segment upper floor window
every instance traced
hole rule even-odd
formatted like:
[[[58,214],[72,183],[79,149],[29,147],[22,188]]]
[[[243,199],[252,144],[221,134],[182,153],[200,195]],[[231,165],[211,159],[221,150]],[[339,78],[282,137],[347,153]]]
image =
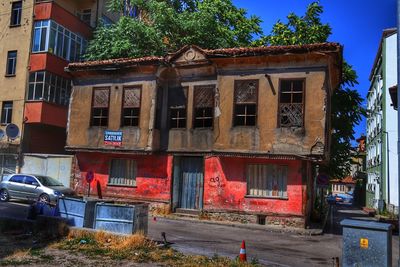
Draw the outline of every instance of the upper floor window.
[[[87,44],[87,41],[79,35],[72,32],[60,25],[53,21],[49,20],[42,21],[36,21],[34,25],[34,31],[32,51],[35,52],[48,52],[56,55],[68,61],[77,61],[81,60],[81,57],[85,52]]]
[[[258,87],[258,80],[235,80],[234,97],[234,126],[255,126],[257,119],[257,109]]]
[[[194,128],[209,128],[213,127],[214,103],[214,91],[215,85],[208,85],[206,86],[195,86],[194,89]]]
[[[186,128],[187,120],[187,100],[188,88],[186,87],[179,87],[175,88],[171,88],[169,91],[168,100],[169,104],[170,120],[170,128]]]
[[[17,51],[9,51],[7,55],[6,75],[7,76],[14,76],[16,73],[17,55]]]
[[[82,12],[78,13],[78,16],[80,19],[81,20],[88,25],[91,25],[91,18],[92,10],[90,9],[84,9],[86,10],[82,10]]]
[[[6,101],[2,103],[1,120],[1,124],[8,124],[12,122],[12,118],[13,102],[11,101]]]
[[[94,126],[108,126],[109,106],[109,104],[110,88],[94,88],[93,91],[92,107],[91,120],[91,125]]]
[[[71,80],[67,79],[49,72],[40,71],[30,73],[29,78],[29,87],[28,91],[27,100],[44,100],[50,102],[56,103],[62,105],[68,105],[70,97],[71,91]]]
[[[297,79],[295,80],[281,80],[280,83],[279,113],[279,123],[280,127],[303,127],[304,123],[304,85],[305,81],[302,79]]]
[[[22,9],[22,1],[17,1],[12,3],[11,16],[10,26],[17,26],[21,25]]]
[[[135,86],[133,87],[128,87],[124,88],[123,104],[122,111],[122,126],[138,126],[139,124],[140,113],[141,99],[141,86]]]

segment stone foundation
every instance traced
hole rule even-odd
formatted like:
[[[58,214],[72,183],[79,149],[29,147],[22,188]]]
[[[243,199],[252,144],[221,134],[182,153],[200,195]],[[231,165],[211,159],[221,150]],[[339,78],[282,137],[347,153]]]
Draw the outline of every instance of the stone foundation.
[[[234,212],[222,212],[206,211],[202,211],[199,216],[199,218],[204,220],[221,221],[249,224],[274,225],[286,227],[305,228],[305,218],[303,217],[291,215],[280,215],[258,214],[250,214]]]

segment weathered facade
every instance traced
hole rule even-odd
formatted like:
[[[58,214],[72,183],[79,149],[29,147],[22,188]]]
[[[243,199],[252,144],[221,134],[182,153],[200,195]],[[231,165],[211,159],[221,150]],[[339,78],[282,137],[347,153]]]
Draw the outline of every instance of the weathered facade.
[[[91,171],[101,186],[103,195],[136,199],[161,203],[172,211],[197,210],[224,219],[244,220],[254,222],[267,218],[267,222],[281,222],[304,226],[311,208],[314,171],[314,165],[329,158],[329,132],[330,96],[340,81],[342,50],[340,45],[332,43],[314,45],[204,50],[195,46],[187,46],[176,52],[165,57],[148,57],[136,59],[121,59],[70,64],[67,69],[74,81],[68,124],[67,149],[76,153],[79,163],[81,178],[76,181],[82,191],[88,186],[83,177]]]
[[[101,18],[110,22],[115,20],[118,16],[107,11],[107,0],[82,0],[78,1],[62,0],[12,0],[2,2],[0,6],[1,19],[0,24],[2,31],[0,38],[0,57],[3,62],[0,67],[0,180],[4,174],[17,172],[23,163],[22,158],[23,153],[49,153],[54,154],[65,153],[66,131],[66,126],[71,85],[71,76],[63,71],[69,62],[81,60],[88,41],[91,37],[93,29]],[[3,135],[9,125],[19,130],[16,136],[7,136]]]

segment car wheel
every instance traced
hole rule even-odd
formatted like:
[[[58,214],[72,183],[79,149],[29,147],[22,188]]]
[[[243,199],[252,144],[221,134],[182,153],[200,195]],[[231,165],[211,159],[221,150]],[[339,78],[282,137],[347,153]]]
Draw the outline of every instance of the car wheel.
[[[45,194],[41,194],[43,195],[40,195],[38,200],[39,202],[48,203],[50,202],[50,198],[49,195]]]
[[[0,201],[5,202],[7,202],[10,198],[8,191],[6,189],[2,189],[0,192]]]

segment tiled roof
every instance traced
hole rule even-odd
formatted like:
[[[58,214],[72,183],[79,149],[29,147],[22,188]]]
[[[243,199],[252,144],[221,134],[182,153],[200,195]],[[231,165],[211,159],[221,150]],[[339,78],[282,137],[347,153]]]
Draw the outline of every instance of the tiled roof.
[[[354,181],[352,176],[348,176],[342,179],[335,179],[330,182],[334,183],[349,184],[355,184],[356,182]]]
[[[95,67],[100,67],[104,68],[111,67],[116,67],[125,66],[123,67],[131,66],[139,64],[154,64],[161,63],[165,60],[163,59],[165,58],[161,57],[149,56],[151,57],[131,58],[122,58],[105,60],[93,61],[79,62],[71,63],[68,65],[68,69],[72,71],[81,69],[85,69]]]
[[[193,47],[201,51],[205,56],[213,58],[214,57],[239,57],[250,56],[271,55],[275,55],[291,53],[294,54],[298,53],[317,52],[331,52],[340,51],[341,47],[339,43],[322,43],[318,44],[295,45],[285,46],[269,46],[257,47],[235,48],[226,48],[210,50],[201,48],[193,45],[184,47],[174,53],[167,55],[164,57],[158,57],[154,56],[137,58],[126,58],[92,61],[74,63],[70,63],[67,68],[69,71],[73,71],[89,69],[98,69],[126,67],[142,64],[157,64],[168,63],[177,57],[176,56],[189,47]]]

